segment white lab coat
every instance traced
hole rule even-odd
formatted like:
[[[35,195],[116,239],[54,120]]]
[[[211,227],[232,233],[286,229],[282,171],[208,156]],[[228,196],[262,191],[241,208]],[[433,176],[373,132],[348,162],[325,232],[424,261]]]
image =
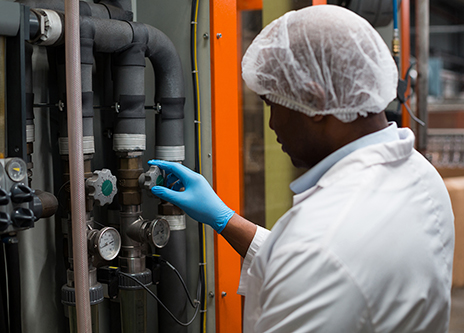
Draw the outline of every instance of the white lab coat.
[[[413,148],[414,136],[409,129],[398,129],[400,140],[366,147],[355,151],[338,162],[324,174],[315,186],[294,197],[294,205],[277,223],[271,232],[259,228],[245,258],[238,292],[245,295],[244,332],[321,332],[325,333],[358,332],[447,332],[449,321],[454,234],[453,215],[448,194],[441,178],[434,168]]]

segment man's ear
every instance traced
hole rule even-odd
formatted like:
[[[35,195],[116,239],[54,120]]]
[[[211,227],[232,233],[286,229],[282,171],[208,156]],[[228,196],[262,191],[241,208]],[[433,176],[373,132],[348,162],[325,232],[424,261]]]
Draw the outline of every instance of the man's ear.
[[[310,118],[312,118],[314,122],[321,122],[323,120],[325,116],[323,115],[316,115],[314,116]]]

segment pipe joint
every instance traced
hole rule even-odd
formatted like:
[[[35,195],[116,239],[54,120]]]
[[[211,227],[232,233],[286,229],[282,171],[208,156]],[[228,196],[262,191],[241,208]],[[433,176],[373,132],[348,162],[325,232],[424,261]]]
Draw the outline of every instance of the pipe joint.
[[[39,30],[35,38],[29,41],[30,43],[40,45],[48,46],[61,44],[64,38],[64,26],[62,17],[54,10],[44,9],[31,9],[31,11],[35,13],[38,19],[39,23]]]

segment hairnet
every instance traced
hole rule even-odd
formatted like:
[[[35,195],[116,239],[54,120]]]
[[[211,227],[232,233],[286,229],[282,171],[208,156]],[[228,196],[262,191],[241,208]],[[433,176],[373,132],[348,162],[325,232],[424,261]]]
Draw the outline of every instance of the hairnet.
[[[368,22],[356,14],[339,6],[327,5],[320,5],[289,12],[266,26],[250,45],[242,61],[242,75],[248,87],[259,95],[263,95],[270,101],[311,116],[332,114],[343,122],[351,122],[360,115],[365,116],[369,113],[378,113],[384,110],[395,97],[398,77],[397,69],[389,50],[382,38]]]

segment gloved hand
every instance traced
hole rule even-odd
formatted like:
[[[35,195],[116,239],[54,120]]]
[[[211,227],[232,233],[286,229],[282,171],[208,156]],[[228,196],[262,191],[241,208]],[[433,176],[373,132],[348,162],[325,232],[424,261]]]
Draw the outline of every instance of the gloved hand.
[[[198,221],[209,225],[220,234],[228,222],[235,212],[226,206],[217,195],[203,176],[178,163],[159,160],[150,160],[148,164],[157,166],[168,174],[167,179],[167,185],[169,186],[174,183],[171,189],[161,186],[153,186],[150,192],[162,199],[172,203],[185,211],[189,216]],[[184,186],[185,191],[178,191]]]

